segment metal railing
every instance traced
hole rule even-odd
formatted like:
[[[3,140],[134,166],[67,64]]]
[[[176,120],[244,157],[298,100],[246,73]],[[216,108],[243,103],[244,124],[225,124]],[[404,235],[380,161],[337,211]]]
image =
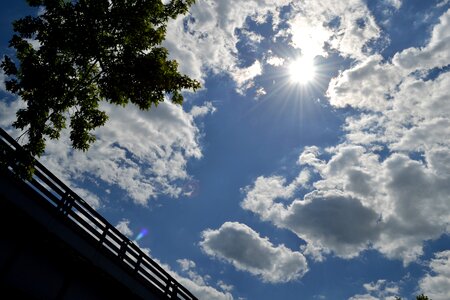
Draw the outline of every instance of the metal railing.
[[[41,164],[36,160],[34,164],[35,171],[31,180],[21,179],[41,196],[40,198],[50,204],[51,208],[67,222],[86,233],[88,239],[102,250],[116,258],[129,274],[158,291],[168,299],[192,300],[197,299],[192,293],[175,280],[172,276],[154,261],[137,246],[120,232],[73,191]],[[27,155],[21,146],[0,127],[0,160],[3,160],[3,167],[12,173],[17,175],[17,166],[21,159]]]

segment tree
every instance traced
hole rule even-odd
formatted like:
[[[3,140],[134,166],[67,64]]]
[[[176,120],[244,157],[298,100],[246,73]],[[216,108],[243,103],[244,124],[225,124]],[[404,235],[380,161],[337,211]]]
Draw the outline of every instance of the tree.
[[[130,102],[145,110],[157,105],[168,95],[174,103],[183,103],[182,89],[197,90],[200,86],[199,82],[179,73],[177,61],[168,59],[168,52],[161,44],[165,37],[167,23],[170,19],[186,13],[195,0],[174,0],[164,5],[161,0],[26,0],[30,6],[42,6],[44,12],[37,16],[28,16],[13,22],[14,33],[9,46],[15,49],[18,66],[11,57],[5,56],[1,65],[8,78],[5,82],[6,89],[11,92],[20,96],[26,103],[26,107],[18,111],[14,127],[24,130],[28,140],[24,146],[25,150],[33,156],[43,155],[47,138],[58,139],[62,129],[66,127],[69,119],[70,137],[74,149],[87,150],[95,138],[91,131],[105,124],[108,116],[98,108],[101,101],[124,106]],[[37,41],[39,45],[33,47],[31,40]]]
[[[423,294],[416,296],[416,300],[432,300],[432,299],[428,297]],[[399,297],[395,297],[395,300],[403,300]]]

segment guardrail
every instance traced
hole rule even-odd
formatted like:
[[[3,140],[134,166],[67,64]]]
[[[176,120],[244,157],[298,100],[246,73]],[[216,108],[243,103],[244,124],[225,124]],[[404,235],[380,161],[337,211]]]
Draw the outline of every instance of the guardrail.
[[[128,273],[157,290],[168,299],[192,300],[197,299],[192,293],[180,284],[165,270],[143,252],[140,248],[121,233],[79,196],[36,160],[34,164],[35,171],[31,180],[21,179],[41,196],[40,198],[49,203],[54,211],[63,217],[62,218],[87,234],[87,238],[101,249],[119,260]],[[19,144],[0,127],[0,154],[3,165],[10,172],[17,175],[17,165],[27,154]]]

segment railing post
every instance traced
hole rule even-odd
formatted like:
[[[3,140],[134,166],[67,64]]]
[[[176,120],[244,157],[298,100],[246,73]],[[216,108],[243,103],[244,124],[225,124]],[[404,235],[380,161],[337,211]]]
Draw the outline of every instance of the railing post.
[[[177,294],[178,296],[178,284],[177,286],[176,282],[172,282],[172,288],[171,299],[178,299]]]
[[[102,246],[104,241],[106,240],[106,237],[108,233],[109,227],[107,223],[103,229],[103,230],[100,240],[99,239],[100,246]]]
[[[125,256],[126,252],[128,248],[129,240],[123,240],[120,247],[118,254],[119,259],[123,260]]]
[[[143,258],[143,254],[141,253],[139,253],[138,259],[137,259],[134,270],[134,274],[138,273],[142,259]]]
[[[61,201],[58,206],[59,211],[65,216],[68,214],[71,209],[73,205],[74,200],[73,198],[67,190],[66,192],[62,198],[61,197]]]
[[[172,277],[169,276],[169,279],[168,277],[166,287],[165,294],[171,299],[177,299],[178,289],[177,284]]]

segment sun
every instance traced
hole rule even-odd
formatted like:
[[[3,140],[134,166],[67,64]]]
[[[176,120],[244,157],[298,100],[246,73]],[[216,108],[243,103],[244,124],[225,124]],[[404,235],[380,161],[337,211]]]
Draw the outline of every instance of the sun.
[[[301,84],[303,85],[309,83],[315,79],[316,75],[316,67],[314,63],[314,59],[309,57],[299,57],[290,64],[288,67],[289,76],[292,83]]]

